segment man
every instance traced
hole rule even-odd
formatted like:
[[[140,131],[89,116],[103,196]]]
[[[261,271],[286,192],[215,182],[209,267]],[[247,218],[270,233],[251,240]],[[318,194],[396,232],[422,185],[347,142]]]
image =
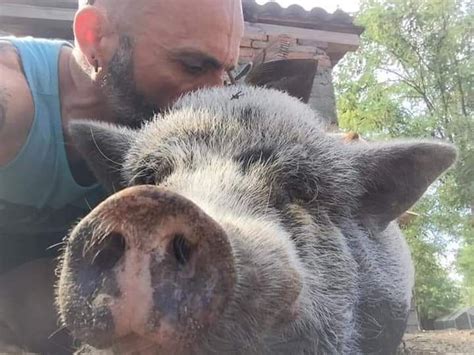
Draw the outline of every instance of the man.
[[[0,276],[31,260],[55,255],[54,248],[47,249],[60,242],[76,219],[85,214],[106,195],[97,184],[73,145],[68,133],[68,124],[72,119],[85,118],[137,127],[156,112],[172,103],[181,94],[202,87],[222,84],[224,73],[233,68],[237,61],[240,40],[243,33],[243,20],[240,0],[92,0],[80,2],[74,21],[75,46],[71,47],[66,42],[13,38],[0,38],[0,148]],[[0,346],[3,326],[13,333],[11,327],[0,319]]]

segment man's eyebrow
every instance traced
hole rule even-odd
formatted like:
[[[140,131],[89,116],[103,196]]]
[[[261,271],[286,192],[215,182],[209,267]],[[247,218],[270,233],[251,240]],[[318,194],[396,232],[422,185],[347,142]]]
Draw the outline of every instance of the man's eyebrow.
[[[198,50],[191,50],[185,49],[181,50],[171,51],[170,55],[173,59],[185,62],[191,62],[198,63],[205,66],[210,66],[216,69],[222,69],[225,65],[216,58]],[[228,70],[232,70],[233,68],[225,68]]]

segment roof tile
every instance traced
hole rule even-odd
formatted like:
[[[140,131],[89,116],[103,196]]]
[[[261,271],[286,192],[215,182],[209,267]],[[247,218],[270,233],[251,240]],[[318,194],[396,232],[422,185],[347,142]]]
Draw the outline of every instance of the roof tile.
[[[243,6],[244,17],[247,22],[256,22],[267,23],[306,28],[310,28],[324,30],[360,34],[364,31],[363,27],[354,24],[354,18],[347,13],[339,9],[331,14],[321,8],[317,7],[308,11],[300,6],[295,4],[285,8],[281,7],[277,2],[269,2],[262,5],[257,4],[255,0],[242,0]]]

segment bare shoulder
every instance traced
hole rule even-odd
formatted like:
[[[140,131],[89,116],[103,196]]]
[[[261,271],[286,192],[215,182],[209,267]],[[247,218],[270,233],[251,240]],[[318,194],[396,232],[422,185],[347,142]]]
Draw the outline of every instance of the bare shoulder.
[[[21,61],[16,48],[8,41],[0,38],[0,65],[6,68],[20,72],[21,72]]]
[[[0,82],[0,166],[6,165],[14,159],[26,141],[33,119],[34,110],[32,97],[25,77],[22,69],[21,60],[14,46],[7,41],[0,40],[0,76],[2,79]]]

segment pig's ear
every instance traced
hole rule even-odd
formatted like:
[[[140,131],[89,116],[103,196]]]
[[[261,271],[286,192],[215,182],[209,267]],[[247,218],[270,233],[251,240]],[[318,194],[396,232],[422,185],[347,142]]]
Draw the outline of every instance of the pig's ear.
[[[254,67],[249,73],[245,79],[245,83],[255,86],[273,88],[287,93],[291,96],[295,97],[306,103],[308,103],[317,69],[318,61],[313,59],[291,59],[289,60],[282,60],[267,62]]]
[[[456,159],[456,149],[452,146],[447,144],[434,142],[421,142],[404,142],[381,145],[369,146],[358,152],[357,157],[354,161],[363,179],[362,183],[364,190],[360,204],[360,218],[376,230],[384,230],[389,223],[397,218],[410,208],[436,179],[441,174],[453,164]]]
[[[73,121],[69,126],[69,132],[76,147],[102,186],[110,192],[114,192],[125,187],[121,175],[122,167],[124,160],[136,133],[128,128],[121,127],[108,124],[89,121]]]

